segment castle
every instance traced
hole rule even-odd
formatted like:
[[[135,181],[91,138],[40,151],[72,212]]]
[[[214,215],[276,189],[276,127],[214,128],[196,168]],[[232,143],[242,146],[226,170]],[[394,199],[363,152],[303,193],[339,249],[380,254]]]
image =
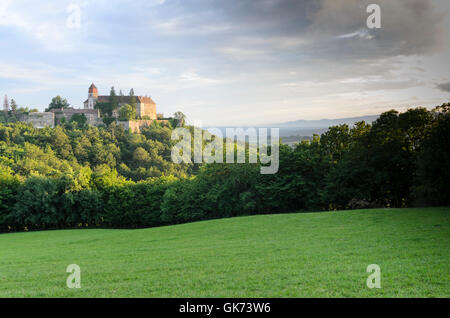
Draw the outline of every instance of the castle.
[[[85,108],[81,109],[68,108],[60,109],[52,109],[48,112],[44,112],[24,114],[17,120],[30,123],[37,128],[42,128],[47,126],[52,127],[65,121],[70,121],[73,115],[78,114],[83,114],[87,119],[87,124],[97,126],[104,124],[103,119],[100,114],[100,110],[95,108],[96,103],[106,103],[110,101],[110,95],[98,95],[98,88],[92,83],[88,90],[88,99],[83,103]],[[118,110],[113,111],[113,117],[115,117],[117,125],[123,126],[127,130],[131,130],[138,133],[144,127],[148,126],[155,120],[167,125],[167,120],[163,120],[163,114],[156,114],[156,104],[149,96],[135,96],[136,116],[136,120],[122,121],[118,121]],[[117,96],[119,108],[126,104],[131,104],[131,96]]]
[[[136,108],[137,118],[143,118],[145,117],[155,121],[158,117],[156,111],[156,105],[154,101],[150,97],[146,96],[135,96],[136,100]],[[97,102],[109,102],[111,96],[107,95],[99,96],[97,87],[92,83],[88,91],[88,99],[84,103],[84,109],[93,110]],[[131,104],[131,96],[117,96],[117,100],[120,107],[126,104]]]

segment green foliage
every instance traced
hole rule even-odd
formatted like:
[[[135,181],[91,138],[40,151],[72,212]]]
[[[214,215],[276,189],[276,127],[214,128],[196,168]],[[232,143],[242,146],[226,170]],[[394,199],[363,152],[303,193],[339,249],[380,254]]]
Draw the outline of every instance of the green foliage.
[[[109,102],[96,102],[95,106],[94,107],[95,109],[99,109],[100,111],[101,116],[106,117],[111,117],[113,112],[112,104]]]
[[[416,195],[417,203],[421,205],[450,205],[450,138],[450,113],[448,110],[449,104],[445,104],[436,110],[437,119],[433,124],[422,144],[422,149],[418,156],[418,169],[415,180],[415,186],[414,191]]]
[[[108,117],[104,116],[102,119],[103,123],[107,126],[108,126],[115,122],[116,120],[116,118],[112,117]]]
[[[9,116],[7,122],[10,123],[15,123],[17,122],[17,118],[13,115],[11,116]]]
[[[177,112],[175,112],[173,117],[176,123],[176,126],[184,126],[186,118],[186,115],[179,111]]]
[[[58,95],[59,96],[54,97],[46,110],[46,112],[47,112],[53,109],[65,109],[70,107],[70,105],[67,100],[68,99],[62,98],[62,97]]]
[[[83,127],[86,125],[87,121],[87,116],[86,118],[85,114],[75,114],[71,116],[70,123],[76,123],[78,127],[82,128]]]
[[[305,141],[294,148],[284,145],[280,145],[280,160],[278,173],[271,175],[260,174],[260,164],[176,164],[171,161],[171,151],[174,143],[171,139],[172,128],[153,123],[139,134],[129,133],[113,122],[107,128],[82,125],[83,119],[75,120],[69,125],[38,129],[24,123],[0,124],[0,230],[14,230],[74,227],[81,223],[107,227],[128,228],[154,226],[261,213],[281,213],[285,212],[384,207],[400,207],[418,205],[449,205],[450,144],[448,138],[450,131],[449,107],[444,105],[431,111],[421,108],[411,109],[403,113],[393,111],[385,112],[371,126],[361,121],[352,127],[345,125],[330,127],[328,131],[310,141]]]
[[[18,109],[18,106],[15,100],[13,99],[11,99],[10,106],[11,110],[13,114],[16,114]]]
[[[64,216],[60,212],[61,196],[63,193],[63,184],[57,179],[53,179],[42,177],[30,177],[19,188],[16,195],[16,204],[10,216],[12,224],[21,227],[40,228],[43,224],[50,228],[57,227],[61,227],[64,223]]]
[[[110,93],[109,101],[112,111],[118,110],[119,106],[117,97],[114,87],[112,87]]]
[[[16,177],[11,175],[11,169],[7,169],[6,167],[0,166],[0,230],[4,231],[8,230],[7,226],[11,223],[10,216],[12,210],[16,201],[16,194],[20,185],[20,180]]]
[[[135,111],[136,109],[136,97],[134,93],[134,89],[132,88],[131,88],[130,92],[129,96],[130,94],[130,105]]]
[[[122,106],[119,111],[119,120],[122,121],[127,121],[132,120],[136,118],[136,109],[131,106],[131,105],[126,104]]]

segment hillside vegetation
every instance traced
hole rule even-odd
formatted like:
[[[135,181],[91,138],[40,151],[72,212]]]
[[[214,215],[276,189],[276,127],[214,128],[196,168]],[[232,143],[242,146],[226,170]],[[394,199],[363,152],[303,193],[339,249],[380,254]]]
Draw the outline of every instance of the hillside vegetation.
[[[424,209],[388,209],[252,216],[200,222],[148,229],[128,230],[87,229],[0,234],[0,297],[390,297],[450,297],[450,208],[429,208]],[[69,264],[78,264],[81,269],[81,289],[66,288],[66,269]],[[381,269],[381,289],[370,289],[365,285],[369,274],[365,271],[369,264],[378,264]]]
[[[417,108],[401,113],[394,110],[383,113],[371,125],[361,121],[351,127],[344,125],[330,127],[326,132],[293,148],[281,144],[279,151],[279,170],[274,174],[261,174],[260,163],[230,164],[213,163],[209,164],[174,163],[171,159],[172,146],[178,141],[172,139],[172,123],[162,127],[157,122],[137,135],[112,124],[107,127],[91,127],[74,122],[53,128],[37,129],[20,123],[0,124],[0,232],[46,229],[89,227],[118,228],[141,228],[244,215],[309,211],[394,207],[445,206],[450,204],[450,104],[445,104],[430,111],[424,108]]]

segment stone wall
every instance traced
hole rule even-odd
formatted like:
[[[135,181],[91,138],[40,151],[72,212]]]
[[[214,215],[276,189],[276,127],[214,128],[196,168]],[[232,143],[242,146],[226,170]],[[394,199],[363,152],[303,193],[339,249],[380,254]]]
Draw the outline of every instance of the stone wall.
[[[135,133],[140,133],[143,128],[150,126],[153,121],[154,120],[133,120],[131,121],[117,121],[117,125],[123,126],[122,127],[126,130],[130,130]],[[158,120],[158,122],[164,125],[164,124],[168,124],[168,120]]]
[[[146,103],[142,103],[138,104],[139,106],[137,107],[138,111],[138,115],[139,114],[141,118],[145,116],[148,116],[150,119],[155,120],[157,119],[156,108],[156,104],[154,103],[148,102]]]
[[[140,133],[142,128],[150,126],[152,122],[152,120],[135,120],[131,121],[117,121],[117,125],[123,126],[126,131],[131,129],[132,132],[136,133]]]
[[[53,128],[55,125],[55,117],[54,113],[50,112],[31,112],[33,113],[23,114],[19,120],[27,123],[31,123],[35,128],[43,128],[47,126]]]
[[[70,120],[74,114],[83,114],[86,116],[87,120],[87,124],[95,126],[99,125],[103,123],[101,118],[100,117],[99,110],[93,109],[55,109],[51,110],[55,115],[56,124],[60,124],[63,117],[67,120],[65,121],[70,121]]]

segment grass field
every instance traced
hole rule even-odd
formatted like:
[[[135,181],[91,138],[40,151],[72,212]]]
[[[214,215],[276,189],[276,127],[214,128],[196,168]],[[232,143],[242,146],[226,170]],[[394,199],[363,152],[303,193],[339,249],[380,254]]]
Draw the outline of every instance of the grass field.
[[[450,208],[431,208],[426,209],[388,209],[299,214],[266,215],[207,221],[181,225],[139,230],[120,230],[90,229],[0,234],[0,297],[450,297]],[[381,268],[381,289],[369,289],[366,285],[368,264],[378,264]],[[81,289],[68,289],[66,267],[74,263],[81,267]]]

